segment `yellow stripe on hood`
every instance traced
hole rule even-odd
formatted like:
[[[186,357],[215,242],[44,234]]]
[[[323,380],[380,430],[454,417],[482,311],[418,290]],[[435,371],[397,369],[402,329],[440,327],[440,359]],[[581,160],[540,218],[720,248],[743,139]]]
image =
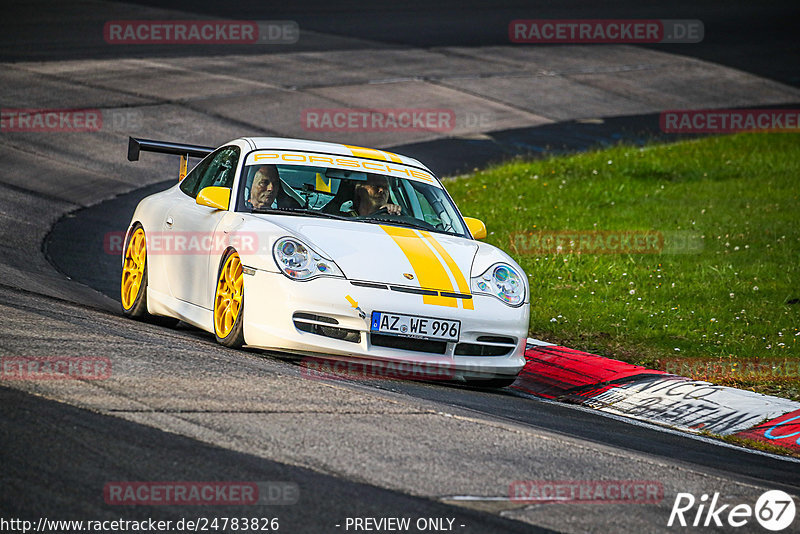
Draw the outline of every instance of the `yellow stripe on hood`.
[[[408,260],[414,271],[421,288],[453,292],[451,281],[441,262],[422,238],[411,229],[384,225],[379,226],[391,237],[400,248]],[[423,295],[423,303],[428,304],[452,307],[457,307],[456,300],[451,298],[431,295]]]
[[[442,245],[428,232],[420,230],[420,233],[434,248],[445,261],[453,276],[458,286],[460,294],[470,294],[470,289],[463,274],[457,264]],[[464,309],[474,310],[472,299],[460,299]]]

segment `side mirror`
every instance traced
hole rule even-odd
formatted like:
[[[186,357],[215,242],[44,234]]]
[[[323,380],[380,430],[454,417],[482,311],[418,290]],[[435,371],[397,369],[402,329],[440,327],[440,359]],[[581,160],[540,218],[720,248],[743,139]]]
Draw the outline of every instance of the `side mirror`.
[[[484,222],[478,219],[469,217],[464,217],[464,221],[465,221],[470,232],[475,239],[485,239],[487,236],[487,230]]]
[[[199,205],[205,206],[221,210],[228,210],[230,201],[231,191],[229,188],[216,186],[209,186],[201,190],[196,197],[196,203]]]

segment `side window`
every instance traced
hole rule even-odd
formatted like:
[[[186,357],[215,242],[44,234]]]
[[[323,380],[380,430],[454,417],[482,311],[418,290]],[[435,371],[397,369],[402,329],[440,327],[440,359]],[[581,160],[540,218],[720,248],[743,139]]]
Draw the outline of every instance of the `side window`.
[[[193,168],[180,184],[180,188],[184,193],[193,198],[196,197],[198,190],[197,186],[200,179],[208,168],[211,163],[215,158],[219,151],[218,151],[209,155]]]
[[[202,188],[211,186],[232,187],[240,153],[240,149],[235,146],[222,148],[208,156],[190,172],[182,182],[180,187],[183,192],[194,199]]]
[[[240,152],[239,148],[235,146],[222,148],[217,155],[213,158],[208,167],[200,178],[199,182],[195,195],[205,187],[213,186],[226,187],[231,188],[233,183]]]
[[[421,211],[422,219],[426,222],[435,226],[441,223],[441,219],[437,216],[436,212],[426,196],[421,191],[415,190],[417,198]]]

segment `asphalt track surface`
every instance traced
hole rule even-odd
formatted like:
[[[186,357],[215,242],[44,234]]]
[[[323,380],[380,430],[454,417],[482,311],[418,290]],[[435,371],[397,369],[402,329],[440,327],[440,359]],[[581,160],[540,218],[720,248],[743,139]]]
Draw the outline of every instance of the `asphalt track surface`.
[[[27,395],[15,390],[0,388],[2,403],[2,433],[16,436],[10,443],[25,443],[24,450],[4,450],[4,492],[17,493],[18,498],[4,500],[4,516],[36,520],[44,514],[51,518],[98,518],[104,516],[94,500],[79,497],[91,495],[110,481],[127,480],[131,474],[130,457],[147,466],[136,474],[154,480],[194,480],[199,472],[208,480],[291,481],[302,488],[297,504],[271,506],[267,515],[261,509],[258,517],[279,517],[282,530],[312,532],[329,531],[345,517],[395,517],[399,514],[426,517],[455,517],[471,526],[468,532],[530,532],[530,526],[503,518],[379,488],[211,446],[154,429]],[[194,507],[173,506],[166,509],[133,508],[125,511],[125,518],[131,520],[177,520],[204,516]],[[242,506],[222,506],[214,508],[214,517],[242,517]],[[70,461],[54,462],[54,458],[63,457],[65,447],[69,450]],[[30,475],[37,472],[39,480],[31,484]],[[534,532],[551,532],[547,529],[534,528]],[[65,495],[74,495],[65,502]]]
[[[124,229],[138,199],[164,186],[171,160],[153,158],[135,165],[124,163],[124,132],[113,132],[97,146],[112,153],[80,164],[79,150],[91,151],[94,140],[2,135],[3,249],[0,309],[5,321],[0,340],[3,355],[102,355],[112,358],[114,380],[70,384],[4,382],[2,387],[0,512],[3,518],[125,519],[244,515],[249,517],[278,516],[284,532],[338,532],[345,517],[454,517],[462,532],[615,531],[663,532],[675,492],[720,492],[731,502],[753,502],[766,488],[800,493],[800,464],[597,415],[589,411],[520,396],[508,390],[491,392],[441,384],[362,381],[309,381],[292,361],[278,354],[222,349],[208,335],[189,328],[168,329],[122,319],[114,302],[119,258],[102,250],[102,235]],[[691,55],[797,86],[797,49],[790,3],[777,4],[769,11],[743,4],[662,10],[637,3],[608,16],[600,8],[512,6],[488,9],[462,4],[437,8],[405,3],[404,8],[310,5],[299,11],[269,5],[242,13],[194,1],[191,6],[169,5],[197,15],[269,19],[290,18],[319,33],[298,50],[375,50],[377,42],[409,49],[448,46],[476,47],[506,44],[497,23],[527,17],[612,18],[696,18],[704,20],[709,38],[701,47],[657,49]],[[373,142],[428,161],[440,174],[450,174],[515,154],[581,149],[622,140],[639,143],[658,136],[656,113],[614,113],[612,105],[602,121],[556,120],[524,127],[516,123],[476,135]],[[115,480],[231,480],[292,481],[301,487],[298,505],[252,509],[216,507],[113,507],[102,502],[102,485]],[[56,21],[59,8],[31,15],[20,3],[4,22],[3,61],[47,60],[41,80],[51,82],[55,72],[69,72],[75,59],[141,59],[141,50],[109,48]],[[512,480],[637,479],[661,481],[666,497],[661,505],[521,505],[502,500]],[[134,106],[148,97],[146,91],[121,97],[98,92],[95,78],[81,88],[52,89],[5,90],[2,107],[31,107],[45,99],[53,108],[80,105]],[[208,110],[186,101],[185,109],[163,114],[165,132],[202,145],[254,126],[210,112],[197,132],[175,123],[175,118]],[[107,4],[87,13],[87,19],[149,18],[131,4]],[[149,50],[147,56],[176,59],[182,65],[219,50]],[[800,99],[794,91],[761,84],[764,91],[784,91],[757,104],[787,106]],[[717,98],[725,105],[748,105],[742,94]],[[147,83],[148,70],[141,65],[125,75]],[[11,88],[19,86],[20,67],[4,72]],[[29,29],[38,23],[57,30],[34,36]],[[60,187],[40,177],[51,172],[65,183]],[[160,129],[147,124],[151,136]]]
[[[671,53],[683,54],[736,68],[794,85],[800,84],[800,74],[796,66],[800,45],[796,35],[800,12],[794,2],[787,0],[765,3],[737,0],[726,2],[701,2],[686,0],[668,2],[624,0],[608,4],[573,0],[533,2],[525,0],[493,2],[447,0],[433,3],[423,0],[396,2],[331,2],[320,0],[285,3],[276,1],[221,3],[210,0],[143,0],[127,6],[137,5],[176,10],[212,18],[251,20],[295,20],[302,28],[329,34],[413,47],[508,45],[508,22],[516,19],[697,19],[704,22],[706,35],[702,42],[688,47],[678,44],[649,46]],[[141,52],[134,47],[104,48],[101,36],[84,33],[79,42],[75,42],[76,27],[81,30],[91,27],[92,14],[68,28],[59,25],[59,9],[37,10],[37,4],[18,3],[9,10],[4,29],[7,36],[0,60],[119,57],[138,56]],[[155,50],[156,55],[182,55],[190,52],[172,47]],[[252,48],[238,47],[236,53],[255,53]],[[367,48],[364,44],[350,43],[355,48]],[[307,46],[301,41],[295,48],[302,49]],[[44,32],[35,32],[37,26],[46,28]],[[12,22],[23,19],[23,25]],[[29,23],[33,17],[38,24]],[[119,9],[128,13],[136,11]]]

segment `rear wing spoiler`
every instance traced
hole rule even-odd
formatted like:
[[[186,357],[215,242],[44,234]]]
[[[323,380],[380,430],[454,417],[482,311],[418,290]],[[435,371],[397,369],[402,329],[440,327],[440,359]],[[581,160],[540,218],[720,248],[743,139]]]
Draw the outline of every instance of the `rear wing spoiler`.
[[[134,138],[129,136],[128,155],[128,161],[139,161],[140,152],[144,151],[181,156],[179,176],[180,181],[187,175],[188,158],[193,157],[202,158],[214,151],[216,148],[203,146]]]

